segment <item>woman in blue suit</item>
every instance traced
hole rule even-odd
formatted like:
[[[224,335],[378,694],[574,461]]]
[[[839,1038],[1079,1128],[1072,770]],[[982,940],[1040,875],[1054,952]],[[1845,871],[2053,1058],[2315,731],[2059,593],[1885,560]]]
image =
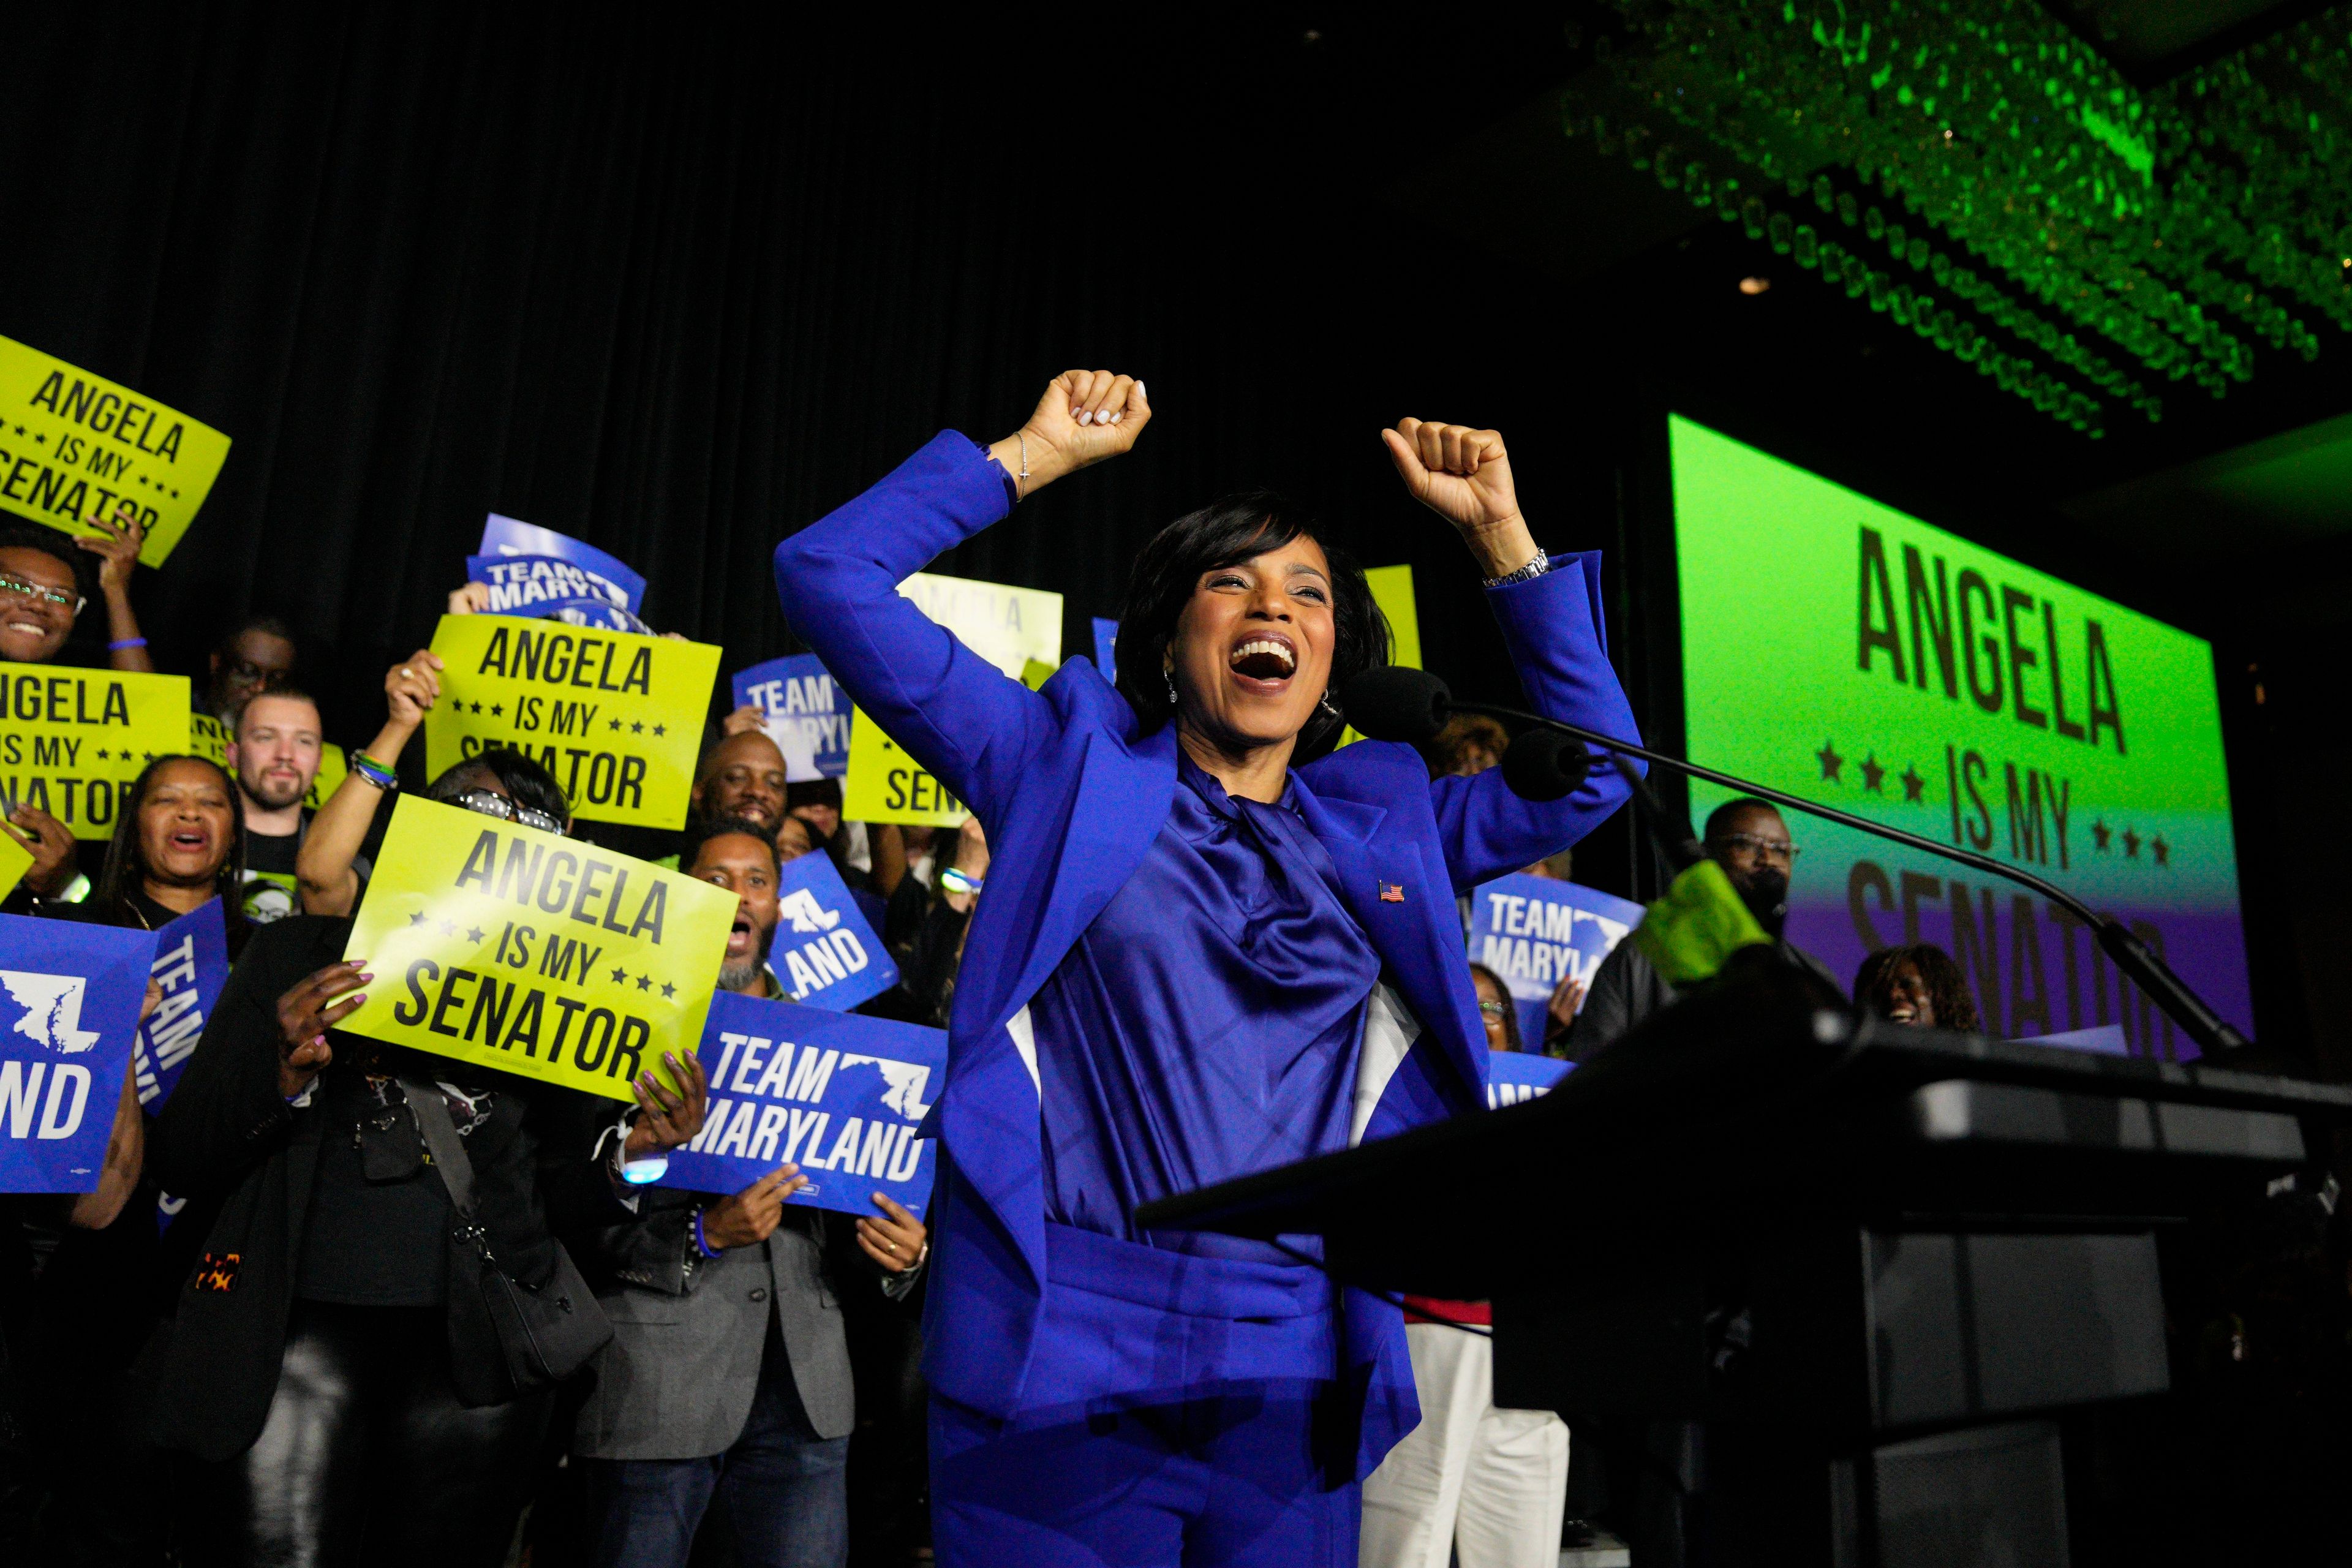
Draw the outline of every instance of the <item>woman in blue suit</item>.
[[[1171,523],[1139,559],[1120,632],[1118,689],[1076,658],[1034,692],[998,671],[898,595],[897,584],[1060,476],[1129,449],[1152,415],[1143,384],[1103,371],[1057,377],[1021,431],[988,447],[945,432],[864,495],[780,545],[774,567],[787,617],[864,710],[979,815],[992,850],[953,1001],[949,1068],[935,1115],[944,1154],[927,1318],[935,1542],[949,1565],[1353,1564],[1360,1479],[1419,1418],[1399,1312],[1274,1247],[1218,1237],[1139,1233],[1129,1218],[1140,1203],[1481,1107],[1486,1044],[1463,952],[1455,895],[1577,840],[1621,804],[1625,787],[1604,769],[1568,799],[1538,805],[1510,795],[1498,773],[1433,780],[1410,747],[1367,742],[1333,751],[1343,727],[1327,692],[1388,658],[1387,634],[1362,574],[1272,496],[1230,498]],[[1532,704],[1553,717],[1637,739],[1602,640],[1596,555],[1543,555],[1520,515],[1499,435],[1408,419],[1381,436],[1410,491],[1454,527],[1475,557]]]

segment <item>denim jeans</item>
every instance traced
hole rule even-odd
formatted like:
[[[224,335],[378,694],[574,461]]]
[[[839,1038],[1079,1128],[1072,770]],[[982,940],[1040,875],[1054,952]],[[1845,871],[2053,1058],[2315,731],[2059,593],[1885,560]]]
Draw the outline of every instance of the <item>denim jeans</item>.
[[[592,1530],[591,1559],[597,1568],[686,1568],[696,1531],[714,1503],[725,1513],[741,1568],[844,1568],[847,1556],[846,1462],[848,1437],[817,1437],[802,1406],[780,1339],[772,1330],[759,1384],[744,1429],[730,1448],[717,1456],[682,1460],[583,1460]]]

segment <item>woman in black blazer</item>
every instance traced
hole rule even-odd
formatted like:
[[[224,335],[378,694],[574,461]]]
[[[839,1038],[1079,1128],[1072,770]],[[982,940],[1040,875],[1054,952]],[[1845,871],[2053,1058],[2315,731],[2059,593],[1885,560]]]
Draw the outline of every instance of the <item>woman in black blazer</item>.
[[[349,920],[296,916],[253,935],[151,1141],[148,1168],[168,1191],[217,1197],[220,1212],[181,1289],[154,1417],[156,1439],[194,1456],[183,1555],[188,1562],[497,1564],[509,1542],[549,1412],[549,1389],[518,1390],[476,1289],[449,1275],[453,1212],[396,1077],[435,1083],[462,1138],[475,1174],[476,1216],[503,1269],[529,1286],[551,1277],[559,1252],[545,1213],[547,1203],[625,1214],[605,1166],[591,1157],[609,1104],[443,1058],[415,1055],[336,1031],[370,977],[342,958]],[[428,797],[555,831],[569,830],[568,802],[547,773],[519,753],[492,752],[448,770]],[[701,1080],[690,1072],[683,1100],[658,1089],[619,1146],[627,1159],[688,1141],[701,1122]]]

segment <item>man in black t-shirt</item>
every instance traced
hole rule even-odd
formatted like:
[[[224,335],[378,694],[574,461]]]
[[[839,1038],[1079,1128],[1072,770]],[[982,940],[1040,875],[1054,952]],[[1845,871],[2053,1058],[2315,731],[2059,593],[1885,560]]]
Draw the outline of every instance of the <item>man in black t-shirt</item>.
[[[297,857],[308,822],[304,804],[320,767],[323,745],[319,709],[310,696],[281,686],[252,695],[228,717],[233,728],[226,759],[237,783],[245,835],[245,913],[248,921],[265,924],[300,910],[296,878]]]

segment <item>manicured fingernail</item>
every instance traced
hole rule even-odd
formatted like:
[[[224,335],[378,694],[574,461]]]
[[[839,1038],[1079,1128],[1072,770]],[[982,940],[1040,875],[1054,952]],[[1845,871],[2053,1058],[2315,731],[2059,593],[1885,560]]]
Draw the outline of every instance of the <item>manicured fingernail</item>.
[[[1092,417],[1091,411],[1081,411],[1077,416],[1076,423],[1082,426],[1090,424]]]
[[[1120,423],[1123,418],[1123,412],[1114,412],[1109,417],[1109,423],[1116,424]]]
[[[364,959],[354,959],[346,961],[349,967],[355,971],[363,969],[368,961]]]

